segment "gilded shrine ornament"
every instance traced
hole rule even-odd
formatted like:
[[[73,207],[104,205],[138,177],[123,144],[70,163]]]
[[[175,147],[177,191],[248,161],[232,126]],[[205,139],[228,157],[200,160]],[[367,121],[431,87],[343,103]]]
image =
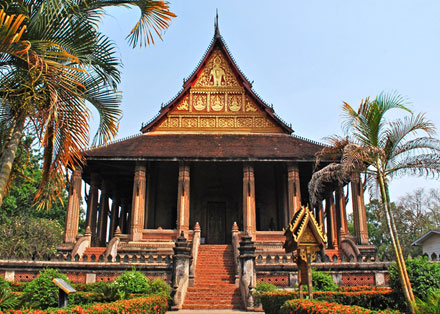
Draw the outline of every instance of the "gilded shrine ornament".
[[[283,231],[286,238],[284,245],[285,251],[287,253],[292,253],[292,257],[296,262],[298,266],[299,290],[301,299],[304,297],[302,287],[304,285],[308,287],[308,292],[310,299],[313,299],[312,279],[311,270],[311,264],[316,258],[316,253],[324,248],[327,238],[323,231],[323,227],[318,224],[313,214],[307,207],[301,206],[301,208],[295,213],[289,226]]]

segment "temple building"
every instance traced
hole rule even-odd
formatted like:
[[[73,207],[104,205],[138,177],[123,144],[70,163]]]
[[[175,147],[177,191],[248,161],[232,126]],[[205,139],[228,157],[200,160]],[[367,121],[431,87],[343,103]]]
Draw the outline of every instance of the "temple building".
[[[113,254],[136,254],[144,252],[172,252],[177,238],[182,235],[191,243],[195,233],[195,225],[200,232],[200,244],[231,244],[233,240],[233,225],[235,221],[238,235],[249,235],[256,246],[256,252],[283,252],[283,227],[287,226],[300,206],[309,204],[308,184],[314,171],[316,153],[323,148],[322,144],[294,135],[292,127],[275,114],[274,109],[265,103],[252,88],[252,84],[239,69],[229,51],[216,25],[213,39],[206,53],[195,70],[184,82],[182,91],[167,104],[161,107],[158,115],[148,123],[142,125],[141,134],[88,150],[84,152],[85,163],[82,169],[72,172],[65,236],[60,251],[81,255],[92,247],[101,248]],[[328,240],[326,251],[341,259],[357,256],[364,251],[372,252],[373,248],[369,245],[362,185],[358,178],[346,186],[331,186],[321,207],[311,208],[320,224],[324,225]],[[82,189],[86,190],[87,217],[87,233],[83,236],[77,234]],[[353,212],[354,234],[349,236],[346,213],[347,195],[350,196]]]

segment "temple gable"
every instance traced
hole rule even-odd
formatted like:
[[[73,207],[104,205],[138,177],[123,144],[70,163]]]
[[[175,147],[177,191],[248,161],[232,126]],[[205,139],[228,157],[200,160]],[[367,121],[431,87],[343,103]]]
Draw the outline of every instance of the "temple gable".
[[[171,106],[168,111],[149,132],[215,132],[284,133],[283,129],[268,114],[261,105],[258,105],[255,99],[246,89],[237,77],[236,73],[228,61],[224,53],[219,47],[211,52],[203,66],[200,68],[187,91],[180,96],[176,103]]]

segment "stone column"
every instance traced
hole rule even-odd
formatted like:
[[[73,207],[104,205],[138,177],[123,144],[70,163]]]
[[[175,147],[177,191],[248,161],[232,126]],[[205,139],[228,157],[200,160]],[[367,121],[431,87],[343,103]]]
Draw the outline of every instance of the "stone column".
[[[300,209],[301,204],[300,181],[298,163],[289,163],[288,166],[288,216],[289,214],[288,221],[290,222],[294,214]]]
[[[179,235],[183,231],[185,236],[187,237],[189,228],[190,208],[190,169],[189,164],[180,161],[179,166],[178,188],[177,211],[177,230]]]
[[[114,234],[116,229],[119,224],[119,207],[120,205],[119,196],[115,189],[114,189],[112,201],[111,215],[110,224],[110,239],[114,238]]]
[[[144,226],[145,201],[146,183],[146,168],[145,164],[140,162],[136,162],[135,174],[134,177],[133,192],[132,203],[130,227],[130,241],[138,241],[142,239],[142,237]]]
[[[87,211],[86,226],[90,226],[92,239],[92,244],[96,238],[96,226],[97,218],[98,196],[98,176],[95,172],[91,174],[90,187],[88,197]]]
[[[338,248],[336,216],[335,204],[334,200],[333,193],[330,193],[327,197],[325,202],[325,206],[327,222],[327,230],[328,244],[329,248],[333,249],[337,249]]]
[[[64,236],[64,243],[74,243],[78,232],[79,216],[80,209],[81,193],[82,183],[81,170],[77,170],[72,173],[70,183],[68,202],[67,212],[66,219],[66,224]]]
[[[255,241],[256,229],[256,217],[255,194],[255,184],[254,169],[252,165],[248,164],[244,164],[243,169],[243,227],[245,234],[249,234]]]
[[[338,232],[338,236],[343,236],[348,235],[348,227],[346,211],[346,200],[343,187],[342,186],[338,186],[335,192],[336,204],[337,227]]]
[[[102,186],[99,205],[98,228],[97,234],[98,238],[97,245],[98,243],[100,247],[105,246],[107,232],[107,225],[109,206],[108,202],[109,202],[107,189],[108,190],[107,184],[103,181]]]
[[[352,197],[353,215],[353,219],[355,236],[357,243],[363,245],[367,245],[369,241],[368,236],[368,229],[367,224],[366,211],[364,201],[362,184],[359,175],[354,175],[351,182]]]

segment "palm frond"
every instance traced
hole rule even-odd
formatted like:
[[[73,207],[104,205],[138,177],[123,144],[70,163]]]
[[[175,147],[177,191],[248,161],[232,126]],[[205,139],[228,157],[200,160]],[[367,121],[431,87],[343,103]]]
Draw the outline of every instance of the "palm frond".
[[[440,177],[440,154],[419,154],[419,155],[408,157],[395,164],[393,168],[387,169],[386,175],[387,174],[391,176],[401,176],[409,174],[412,175],[423,176]]]
[[[141,16],[139,20],[131,31],[127,38],[130,44],[135,48],[139,43],[139,46],[146,46],[154,43],[154,33],[162,40],[162,32],[167,29],[172,18],[177,16],[170,11],[169,4],[167,1],[145,0],[126,1],[122,0],[92,0],[90,1],[84,1],[80,4],[82,12],[87,13],[96,18],[103,14],[101,8],[109,6],[122,6],[126,7],[131,6],[137,6],[141,12]]]

